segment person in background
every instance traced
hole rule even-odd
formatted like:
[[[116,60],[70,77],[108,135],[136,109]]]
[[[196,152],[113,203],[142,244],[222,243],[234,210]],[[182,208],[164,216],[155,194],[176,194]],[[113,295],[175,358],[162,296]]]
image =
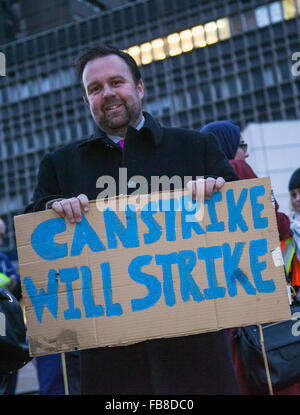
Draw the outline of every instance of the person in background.
[[[288,187],[289,189],[290,195],[291,213],[290,218],[300,223],[300,168],[298,168],[298,169],[294,171],[290,179]]]
[[[20,276],[12,263],[6,254],[0,252],[0,287],[9,290],[19,302],[22,297],[21,290]],[[14,395],[15,393],[18,376],[18,370],[12,374],[0,376],[0,394],[7,395]],[[6,231],[6,226],[3,220],[0,218],[0,245],[3,245],[3,241]]]
[[[246,162],[246,158],[249,156],[248,151],[248,146],[245,142],[241,134],[240,127],[235,122],[228,120],[223,120],[210,123],[204,126],[201,130],[201,132],[214,134],[218,140],[221,148],[230,162],[230,163],[237,174],[240,180],[256,178],[257,177],[250,165]],[[279,211],[279,205],[275,199],[275,208],[279,237],[281,241],[291,236],[290,225],[290,220],[287,215]]]
[[[49,356],[40,356],[35,359],[39,384],[40,390],[40,394],[44,395],[51,394],[65,394],[62,373],[60,355],[51,355]],[[15,268],[9,259],[4,253],[0,253],[0,286],[9,290],[15,296],[17,300],[21,300],[21,288],[20,277]],[[16,387],[18,376],[18,371],[10,375],[0,377],[1,390],[4,392],[2,393],[11,395],[15,394]],[[6,226],[3,220],[0,218],[0,244],[2,244],[6,230]]]
[[[65,393],[61,363],[61,356],[57,353],[56,355],[42,356],[35,358],[40,390],[40,395],[64,395]],[[5,253],[0,253],[0,287],[7,289],[13,294],[18,301],[22,298],[20,277],[17,271]],[[69,388],[69,394],[79,394],[80,390],[79,367],[79,358],[75,352],[66,353]],[[0,376],[0,395],[5,394],[14,395],[16,388],[18,376],[18,372],[14,372],[12,375]],[[3,220],[0,218],[0,245],[2,245],[4,236],[6,232],[6,226]]]
[[[35,360],[39,385],[39,395],[65,395],[65,391],[64,384],[62,367],[61,356],[60,354],[50,354],[52,355],[38,356]]]
[[[287,238],[283,241],[281,246],[283,253],[284,260],[289,281],[294,293],[294,297],[300,300],[300,167],[294,171],[289,181],[288,187],[290,195],[290,206],[291,210],[290,217],[290,221],[291,237]]]
[[[39,385],[39,395],[66,395],[63,373],[61,353],[60,353],[36,357],[36,366]],[[80,369],[79,352],[75,351],[65,352],[66,364],[66,370],[68,389],[68,395],[80,395]]]
[[[254,172],[251,167],[245,160],[249,155],[247,146],[241,134],[240,128],[235,122],[228,120],[223,120],[210,123],[201,128],[201,132],[214,134],[218,141],[223,151],[241,180],[257,178],[257,176]],[[234,364],[240,389],[242,395],[251,395],[253,394],[247,383],[246,379],[245,370],[234,343],[233,334],[233,329],[228,330],[230,337]],[[288,216],[278,211],[279,207],[275,199],[275,207],[277,223],[280,241],[284,242],[286,239],[291,237],[290,220]],[[283,388],[275,392],[276,395],[300,395],[300,381],[288,387]],[[296,174],[292,182],[299,185],[299,196],[295,196],[294,200],[299,200],[297,204],[293,202],[291,206],[299,208],[300,213],[300,169],[297,176]],[[298,176],[298,181],[295,180]]]
[[[0,252],[0,285],[1,287],[9,290],[16,298],[18,301],[22,298],[21,289],[20,276],[12,263],[6,254]],[[0,245],[4,244],[3,243],[3,239],[5,235],[6,231],[6,226],[3,220],[0,218]]]

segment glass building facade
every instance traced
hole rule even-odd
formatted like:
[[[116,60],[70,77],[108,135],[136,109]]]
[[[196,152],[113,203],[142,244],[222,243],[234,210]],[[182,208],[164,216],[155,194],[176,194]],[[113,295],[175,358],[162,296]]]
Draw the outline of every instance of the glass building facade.
[[[84,48],[102,43],[108,43],[127,51],[133,56],[140,67],[145,84],[144,108],[166,125],[200,129],[204,124],[214,120],[231,119],[237,122],[243,130],[249,123],[263,123],[273,121],[298,119],[300,115],[300,77],[294,75],[292,70],[294,54],[300,50],[300,0],[265,1],[257,0],[206,0],[141,0],[68,24],[4,45],[0,49],[6,55],[6,76],[0,78],[0,215],[8,225],[9,230],[5,243],[5,249],[12,252],[15,248],[13,216],[19,214],[29,202],[35,185],[38,166],[43,155],[66,143],[90,135],[95,127],[83,99],[80,84],[76,77],[73,61]]]

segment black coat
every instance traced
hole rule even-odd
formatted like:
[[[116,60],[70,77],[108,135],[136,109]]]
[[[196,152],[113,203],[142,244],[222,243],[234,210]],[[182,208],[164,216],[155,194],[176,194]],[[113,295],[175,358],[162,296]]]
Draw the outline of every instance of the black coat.
[[[179,176],[183,179],[186,175],[195,178],[199,176],[223,177],[227,181],[237,180],[236,174],[220,149],[214,136],[204,134],[191,130],[161,127],[149,114],[144,113],[145,123],[140,132],[129,126],[123,151],[106,136],[99,128],[91,138],[72,143],[45,156],[41,163],[32,203],[27,207],[26,212],[41,210],[45,208],[45,202],[58,197],[72,197],[84,192],[90,200],[95,200],[101,190],[95,186],[99,176],[109,175],[116,179],[118,193],[119,167],[126,167],[128,179],[136,175],[144,176],[147,180],[151,192],[151,176]],[[82,393],[88,394],[238,394],[238,387],[236,382],[229,343],[226,331],[175,338],[145,341],[131,346],[121,347],[89,349],[81,352],[82,374]],[[134,189],[127,189],[129,194]]]

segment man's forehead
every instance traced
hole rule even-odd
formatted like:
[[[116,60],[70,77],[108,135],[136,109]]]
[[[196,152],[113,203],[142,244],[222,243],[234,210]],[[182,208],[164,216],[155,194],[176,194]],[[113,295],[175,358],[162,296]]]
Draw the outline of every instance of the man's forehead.
[[[84,69],[82,79],[83,77],[83,82],[90,82],[91,78],[98,77],[110,77],[119,75],[122,76],[131,76],[131,72],[126,62],[120,57],[116,55],[108,55],[103,57],[98,57],[90,61],[86,64]]]

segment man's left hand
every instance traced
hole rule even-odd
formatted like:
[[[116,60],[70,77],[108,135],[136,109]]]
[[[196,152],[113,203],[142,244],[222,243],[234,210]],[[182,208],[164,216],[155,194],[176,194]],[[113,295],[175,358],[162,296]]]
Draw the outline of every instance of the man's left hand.
[[[187,188],[188,190],[191,194],[193,199],[196,200],[208,200],[210,199],[213,192],[217,192],[221,190],[221,189],[225,183],[225,182],[224,178],[220,177],[216,179],[212,178],[213,177],[209,177],[206,179],[201,179],[190,181],[187,184]]]

